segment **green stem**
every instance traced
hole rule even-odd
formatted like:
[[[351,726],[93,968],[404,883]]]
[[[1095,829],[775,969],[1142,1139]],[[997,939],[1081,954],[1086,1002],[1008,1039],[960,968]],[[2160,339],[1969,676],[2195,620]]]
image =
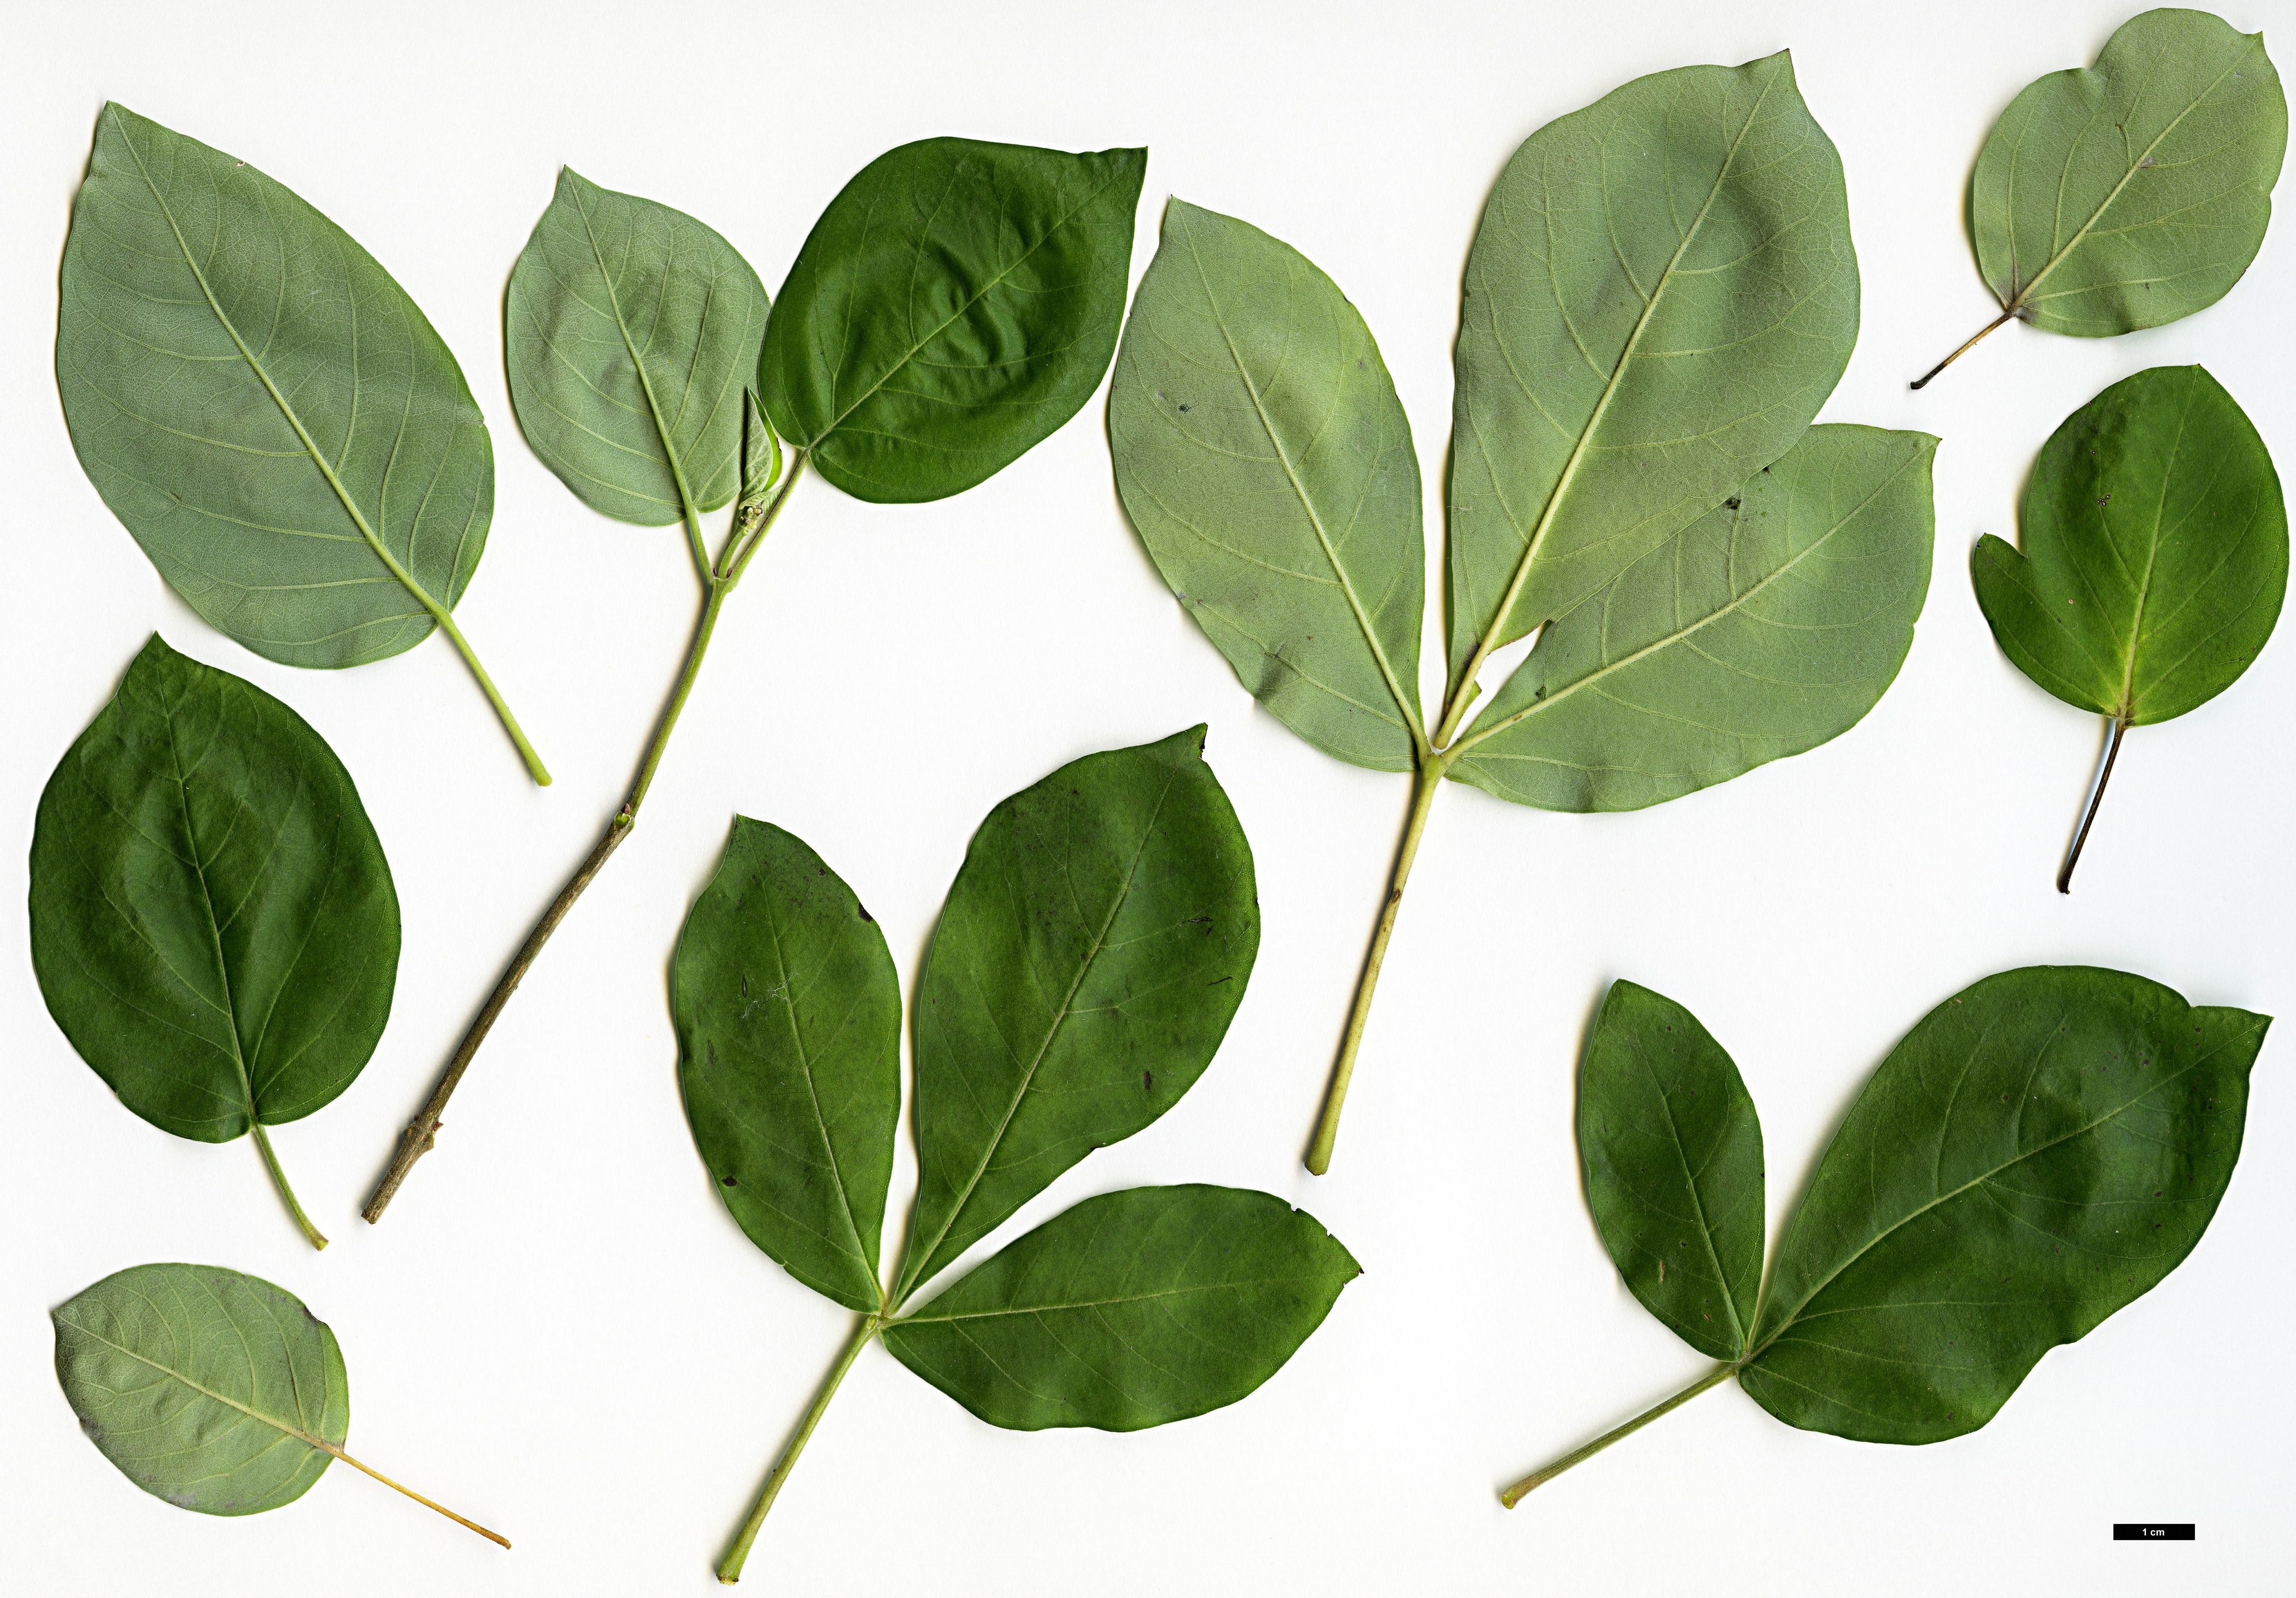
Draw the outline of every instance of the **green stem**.
[[[1510,1509],[1534,1489],[1666,1414],[1738,1373],[1739,1363],[1721,1364],[1702,1379],[1641,1414],[1516,1482],[1501,1494],[1501,1504]]]
[[[2082,812],[2075,836],[2056,881],[2056,887],[2061,895],[2069,894],[2070,880],[2096,815],[2128,723],[2122,716],[2116,714],[2112,718],[2101,770]]]
[[[1983,327],[1921,377],[1910,383],[1909,388],[1915,391],[1923,389],[1964,354],[2016,315],[2021,300],[2004,310],[2001,316]]]
[[[469,668],[518,750],[537,786],[550,787],[553,778],[449,611],[441,607],[433,607],[434,618]]]
[[[622,807],[612,815],[598,841],[537,922],[456,1047],[423,1110],[403,1129],[395,1158],[375,1187],[362,1214],[368,1224],[377,1223],[415,1163],[432,1148],[448,1101],[509,1000],[562,921],[632,829],[697,679],[721,611],[750,557],[776,520],[803,467],[804,456],[800,453],[776,494],[761,513],[751,516],[750,505],[737,507],[726,555],[731,557],[741,537],[749,540],[724,575],[703,561],[705,599],[685,660]]]
[[[277,1159],[261,1121],[250,1119],[253,1138],[277,1190],[299,1228],[315,1249],[324,1250],[328,1245],[328,1241],[317,1229],[302,1209]]]
[[[1447,763],[1439,753],[1423,755],[1415,777],[1414,797],[1392,870],[1387,895],[1365,959],[1320,1119],[1304,1161],[1307,1170],[1320,1176],[1328,1171],[1344,1105],[1382,965],[1419,844]]]
[[[739,1580],[747,1556],[773,1504],[846,1375],[864,1348],[887,1323],[881,1314],[863,1315],[854,1333],[764,1484],[749,1515],[717,1569],[720,1583],[731,1586]]]

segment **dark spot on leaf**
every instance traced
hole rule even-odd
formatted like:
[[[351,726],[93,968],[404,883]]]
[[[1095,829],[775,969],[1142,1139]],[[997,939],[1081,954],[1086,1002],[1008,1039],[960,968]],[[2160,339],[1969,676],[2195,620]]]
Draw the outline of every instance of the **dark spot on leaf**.
[[[1734,512],[1740,509],[1742,504],[1742,499],[1738,496],[1734,496],[1725,501],[1726,509]]]
[[[725,1176],[720,1178],[722,1186],[732,1188],[737,1185],[736,1178],[732,1176]]]
[[[1144,1092],[1152,1092],[1152,1071],[1144,1070],[1143,1077],[1143,1083]]]
[[[873,916],[862,906],[857,901],[857,911],[863,921],[873,924]]]
[[[1184,403],[1178,406],[1177,409],[1180,413],[1185,414],[1189,413],[1192,407]]]

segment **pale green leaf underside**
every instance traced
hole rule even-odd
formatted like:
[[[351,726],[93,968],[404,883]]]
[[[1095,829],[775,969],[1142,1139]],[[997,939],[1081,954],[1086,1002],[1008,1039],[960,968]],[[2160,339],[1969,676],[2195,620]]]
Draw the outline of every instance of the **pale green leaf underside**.
[[[2243,35],[2212,13],[2161,8],[2129,20],[2108,40],[2094,68],[2054,72],[2026,86],[2001,116],[1980,151],[1970,189],[1970,224],[1982,275],[2005,309],[2049,332],[2105,337],[2168,323],[2215,303],[2240,279],[2262,243],[2287,136],[2286,101],[2260,34]]]
[[[2045,446],[2021,502],[2019,548],[1987,535],[1972,553],[1972,578],[1980,605],[2003,650],[2030,679],[2064,701],[2139,725],[2170,719],[2204,703],[2240,677],[2270,636],[2284,602],[2290,559],[2283,488],[2263,441],[2240,406],[2202,367],[2155,367],[2115,383],[2068,419]]]
[[[1267,1193],[1205,1185],[1136,1188],[1086,1200],[1007,1246],[882,1333],[887,1348],[906,1364],[987,1422],[1019,1430],[1073,1425],[1129,1431],[1187,1418],[1239,1400],[1265,1382],[1314,1332],[1360,1266],[1315,1219]]]
[[[2157,982],[2092,967],[2031,968],[1991,976],[1936,1008],[1897,1045],[1860,1094],[1821,1160],[1780,1243],[1751,1360],[1739,1376],[1749,1395],[1788,1423],[1866,1441],[1922,1444],[1984,1425],[2050,1347],[2075,1340],[2162,1280],[2197,1244],[2228,1184],[2242,1143],[2249,1074],[2269,1019],[2236,1009],[2194,1008]]]
[[[679,1077],[688,1122],[719,1196],[751,1241],[807,1285],[857,1312],[877,1308],[880,1244],[900,1104],[898,978],[882,933],[845,883],[800,839],[768,824],[738,816],[718,869],[691,910],[673,958],[672,1011],[680,1048]]]
[[[493,463],[488,431],[452,356],[409,297],[359,245],[300,198],[250,167],[112,104],[103,109],[62,262],[56,355],[57,380],[75,448],[93,483],[172,586],[209,622],[258,654],[291,666],[337,668],[373,661],[412,648],[437,625],[423,598],[451,611],[479,564],[492,510]]]
[[[1624,1281],[1645,1307],[1694,1348],[1718,1360],[1734,1360],[1745,1353],[1755,1315],[1764,1251],[1764,1163],[1759,1121],[1736,1066],[1693,1014],[1669,998],[1621,979],[1612,984],[1598,1015],[1578,1078],[1578,1138],[1587,1198],[1601,1235]]]
[[[341,1354],[332,1332],[291,1295],[267,1282],[218,1267],[165,1263],[135,1267],[105,1278],[53,1311],[58,1378],[87,1436],[137,1487],[183,1508],[216,1515],[249,1515],[280,1507],[302,1496],[324,1471],[348,1430],[348,1385]]]
[[[245,681],[179,655],[154,635],[109,701],[61,761],[40,798],[31,848],[29,907],[31,959],[49,1011],[78,1052],[134,1113],[178,1136],[218,1143],[312,1113],[343,1093],[372,1057],[390,1013],[401,940],[398,906],[387,860],[350,777],[320,736],[283,704]]]
[[[603,188],[562,168],[556,191],[512,273],[506,304],[508,367],[514,408],[529,444],[576,495],[605,515],[652,527],[679,521],[688,499],[698,512],[729,503],[739,485],[742,394],[754,372],[770,306],[754,270],[720,234],[688,215],[644,199]]]
[[[1937,440],[1926,434],[1832,424],[1811,428],[1781,460],[1755,474],[1730,500],[1646,554],[1554,622],[1461,740],[1451,775],[1508,799],[1556,810],[1625,810],[1659,803],[1821,744],[1854,726],[1886,691],[1907,653],[1930,578],[1933,522],[1930,468]]]
[[[1843,372],[1858,325],[1858,285],[1840,158],[1800,98],[1786,54],[1734,68],[1690,67],[1640,78],[1533,135],[1509,162],[1488,200],[1465,271],[1449,481],[1449,656],[1454,682],[1486,637],[1496,647],[1563,613],[1730,494],[1799,438]]]
[[[1258,950],[1259,918],[1250,849],[1226,794],[1201,756],[1202,727],[1149,744],[1085,757],[1001,803],[976,832],[933,934],[916,996],[915,1069],[919,1186],[897,1298],[905,1298],[1084,1156],[1143,1129],[1175,1104],[1210,1064],[1241,1001]]]
[[[1412,770],[1420,740],[1417,679],[1425,587],[1420,481],[1407,422],[1372,334],[1334,283],[1296,250],[1242,222],[1172,200],[1159,251],[1137,292],[1111,384],[1109,425],[1117,482],[1128,512],[1168,584],[1261,703],[1306,740],[1338,758],[1379,770]]]

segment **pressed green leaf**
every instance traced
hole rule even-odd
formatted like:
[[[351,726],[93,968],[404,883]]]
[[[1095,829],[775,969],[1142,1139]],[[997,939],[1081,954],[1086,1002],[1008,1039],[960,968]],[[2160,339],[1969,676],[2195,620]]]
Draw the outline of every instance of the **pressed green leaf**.
[[[877,1307],[880,1244],[900,1104],[898,979],[882,932],[847,886],[804,842],[773,824],[738,816],[718,871],[688,914],[673,963],[672,999],[685,1111],[703,1159],[728,1209],[758,1247],[816,1291],[858,1311]]]
[[[1117,482],[1126,508],[1167,582],[1255,696],[1296,733],[1328,753],[1372,769],[1412,770],[1421,738],[1417,679],[1425,584],[1420,479],[1407,422],[1370,330],[1333,283],[1296,250],[1247,224],[1172,200],[1158,253],[1137,292],[1112,380],[1108,422]]]
[[[2250,1075],[2269,1018],[2228,1008],[2194,1008],[2164,986],[2123,973],[2082,967],[2031,967],[1985,979],[1931,1012],[1891,1052],[1850,1109],[1784,1233],[1752,1358],[1739,1379],[1757,1402],[1791,1424],[1861,1440],[1920,1444],[1982,1427],[2050,1347],[2076,1340],[2161,1281],[2195,1246],[2221,1200],[2241,1147]]]
[[[1926,434],[1831,424],[1808,429],[1794,447],[1714,510],[1634,562],[1553,623],[1458,743],[1451,775],[1510,800],[1556,810],[1626,810],[1660,803],[1824,743],[1856,725],[1888,689],[1907,653],[1929,583],[1934,518],[1930,471],[1937,440]]]
[[[767,330],[758,385],[775,426],[830,482],[865,501],[904,503],[939,500],[984,481],[1065,422],[1096,388],[1113,352],[1120,325],[1145,150],[1126,149],[1079,154],[952,137],[905,144],[870,162],[824,210],[791,268]]]
[[[1764,1165],[1759,1120],[1735,1064],[1687,1009],[1651,990],[1621,979],[1611,985],[1597,1019],[1578,1077],[1578,1139],[1587,1198],[1602,1239],[1627,1284],[1645,1307],[1694,1348],[1718,1359],[1734,1360],[1745,1353],[1756,1311],[1764,1250]]]
[[[1800,98],[1786,53],[1733,68],[1693,66],[1640,78],[1535,133],[1507,164],[1488,201],[1466,267],[1448,484],[1450,666],[1455,687],[1480,647],[1496,648],[1565,613],[1786,452],[1833,389],[1855,342],[1859,288],[1840,158]]]
[[[1021,1430],[1072,1425],[1129,1431],[1198,1415],[1242,1398],[1271,1377],[1313,1332],[1361,1266],[1314,1218],[1265,1192],[1204,1185],[1136,1188],[1086,1200],[1000,1250],[882,1333],[888,1348],[910,1368],[989,1423]]]
[[[508,370],[514,408],[529,444],[579,498],[605,515],[648,527],[676,522],[687,504],[704,512],[729,503],[740,484],[742,395],[754,370],[770,306],[757,274],[721,235],[690,216],[648,200],[604,189],[562,168],[555,193],[511,274],[506,308]]]
[[[350,777],[322,738],[286,706],[248,683],[176,653],[154,635],[133,663],[117,692],[61,761],[39,800],[31,853],[29,901],[32,962],[51,1014],[83,1058],[136,1115],[178,1136],[219,1143],[310,1114],[344,1092],[369,1060],[389,1016],[399,949],[399,909],[387,862]]]
[[[1991,535],[1980,540],[1971,561],[1979,602],[2004,651],[2031,679],[2061,700],[2135,725],[2170,719],[2210,700],[2240,677],[2270,635],[2283,603],[2290,563],[2287,523],[2281,486],[2265,445],[2242,409],[2203,368],[2156,367],[2117,382],[2070,417],[2046,443],[2022,499],[2019,549]]]
[[[317,1480],[346,1438],[348,1422],[348,1376],[335,1337],[298,1299],[267,1282],[225,1268],[180,1264],[135,1266],[103,1279],[53,1311],[58,1378],[86,1432],[108,1459],[141,1488],[182,1508],[216,1515],[250,1515],[291,1504]]]
[[[94,486],[176,591],[209,622],[257,653],[289,665],[340,668],[396,655],[423,640],[459,600],[481,556],[493,505],[493,461],[488,433],[455,361],[414,303],[363,248],[292,192],[229,156],[110,103],[103,109],[62,265],[56,361],[59,387],[75,449]]]
[[[2000,117],[1980,153],[1969,194],[1969,219],[1981,273],[2006,313],[2057,333],[2104,337],[2170,322],[2216,303],[2240,278],[2261,245],[2287,137],[2287,104],[2260,34],[2243,35],[2212,13],[2162,8],[2130,19],[2108,41],[2093,68],[2054,72],[2026,86]]]
[[[899,1286],[904,1298],[1088,1152],[1137,1133],[1177,1102],[1210,1061],[1242,998],[1258,948],[1259,919],[1250,849],[1224,791],[1202,758],[1201,725],[1152,744],[1085,757],[999,804],[977,831],[945,906],[927,956],[915,1005],[916,1126],[921,1181]]]

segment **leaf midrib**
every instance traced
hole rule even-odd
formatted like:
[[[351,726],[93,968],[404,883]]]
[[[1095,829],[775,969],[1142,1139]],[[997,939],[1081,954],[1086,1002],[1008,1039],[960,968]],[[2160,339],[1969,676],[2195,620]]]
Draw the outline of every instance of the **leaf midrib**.
[[[119,122],[116,105],[111,111],[119,136],[177,244],[179,251],[213,314],[295,433],[306,455],[324,478],[375,556],[391,574],[443,627],[452,626],[447,610],[413,577],[382,543],[293,408],[221,306],[185,240],[173,211],[151,175],[128,128]]]
[[[699,537],[699,514],[682,465],[681,455],[673,440],[643,358],[621,308],[612,271],[608,266],[591,221],[587,206],[578,201],[576,209],[582,220],[585,236],[606,292],[617,329],[636,373],[679,500],[681,517]]]
[[[73,1331],[193,1389],[205,1397],[233,1409],[329,1455],[340,1456],[340,1450],[292,1424],[210,1389],[187,1374],[160,1362],[142,1352],[116,1342],[78,1323],[72,1322]]]
[[[974,1311],[937,1314],[930,1310],[898,1318],[886,1325],[889,1332],[913,1326],[1010,1316],[1026,1316],[1093,1309],[1203,1293],[1320,1282],[1338,1276],[1352,1279],[1351,1274],[1334,1270],[1292,1276],[1254,1278],[1167,1288],[1142,1293],[1124,1294],[1067,1302],[1017,1306]]]

